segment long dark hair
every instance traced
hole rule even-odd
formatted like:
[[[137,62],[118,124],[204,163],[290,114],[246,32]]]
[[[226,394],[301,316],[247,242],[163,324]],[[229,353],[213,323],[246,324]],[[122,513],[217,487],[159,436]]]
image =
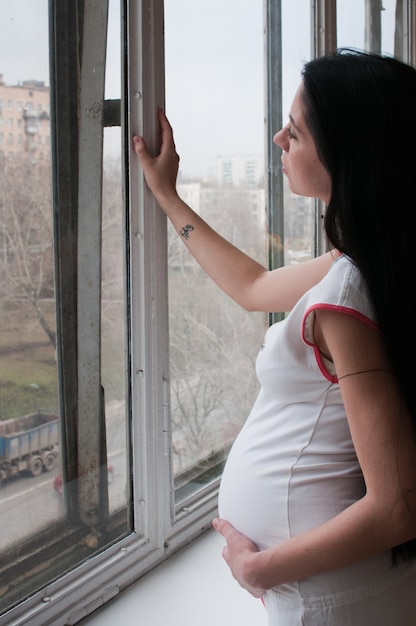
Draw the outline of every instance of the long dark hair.
[[[342,49],[307,63],[303,70],[305,119],[316,144],[319,156],[331,176],[332,192],[325,216],[325,231],[330,244],[350,257],[360,270],[366,281],[391,364],[416,428],[416,387],[413,366],[407,364],[416,354],[416,322],[412,299],[416,292],[416,273],[413,267],[416,231],[416,70],[394,58],[352,50]],[[392,549],[393,561],[416,559],[416,539]]]

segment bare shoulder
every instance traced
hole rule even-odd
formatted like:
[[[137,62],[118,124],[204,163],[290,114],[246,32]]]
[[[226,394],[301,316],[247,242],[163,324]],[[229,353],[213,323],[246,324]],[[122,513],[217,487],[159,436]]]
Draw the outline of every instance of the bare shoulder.
[[[271,271],[265,272],[259,279],[256,286],[258,302],[260,303],[260,310],[266,311],[283,312],[290,311],[302,296],[310,289],[321,281],[328,272],[333,262],[340,255],[335,251],[331,251],[310,260],[297,264],[284,266]]]

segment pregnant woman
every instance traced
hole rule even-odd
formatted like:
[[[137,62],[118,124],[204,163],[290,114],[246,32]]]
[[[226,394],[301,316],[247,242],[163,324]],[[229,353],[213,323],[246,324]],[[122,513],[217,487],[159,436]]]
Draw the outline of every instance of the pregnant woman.
[[[416,399],[413,370],[408,357],[416,353],[416,333],[412,301],[416,288],[413,254],[416,220],[415,166],[407,151],[416,146],[416,70],[392,58],[343,49],[306,64],[291,107],[288,124],[274,136],[274,142],[282,151],[282,169],[294,194],[321,199],[326,205],[325,224],[329,252],[308,262],[269,271],[218,235],[180,199],[175,189],[179,159],[174,145],[172,129],[163,112],[159,112],[162,135],[161,154],[150,156],[143,138],[135,135],[132,142],[148,185],[193,256],[223,291],[248,310],[288,312],[287,318],[268,329],[255,366],[261,387],[257,400],[230,453],[222,480],[219,498],[219,518],[212,523],[225,540],[223,555],[239,585],[264,601],[270,626],[415,626],[416,620]]]

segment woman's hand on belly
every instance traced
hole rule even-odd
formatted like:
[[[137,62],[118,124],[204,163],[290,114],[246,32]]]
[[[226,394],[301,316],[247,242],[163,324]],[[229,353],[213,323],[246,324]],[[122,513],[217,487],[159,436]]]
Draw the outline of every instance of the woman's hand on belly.
[[[246,537],[235,529],[231,524],[221,518],[217,518],[212,521],[213,528],[225,538],[226,544],[222,552],[223,557],[230,569],[233,576],[241,586],[256,598],[261,598],[264,594],[266,590],[255,585],[255,571],[254,562],[259,551],[256,545]]]

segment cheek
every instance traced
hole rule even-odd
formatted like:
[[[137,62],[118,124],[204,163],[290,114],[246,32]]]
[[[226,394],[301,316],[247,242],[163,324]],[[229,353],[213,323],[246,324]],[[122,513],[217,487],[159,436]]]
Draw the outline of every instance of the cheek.
[[[321,166],[320,167],[311,169],[307,178],[309,189],[309,195],[310,195],[324,201],[325,203],[329,202],[331,194],[331,185],[330,178],[326,170]]]
[[[328,203],[330,199],[331,193],[331,180],[329,174],[319,161],[319,166],[315,174],[317,189],[317,196],[322,199]]]
[[[315,197],[328,202],[330,195],[331,187],[329,174],[319,161],[313,161],[305,160],[302,156],[292,152],[289,155],[289,185],[292,191],[297,194],[309,197]]]

